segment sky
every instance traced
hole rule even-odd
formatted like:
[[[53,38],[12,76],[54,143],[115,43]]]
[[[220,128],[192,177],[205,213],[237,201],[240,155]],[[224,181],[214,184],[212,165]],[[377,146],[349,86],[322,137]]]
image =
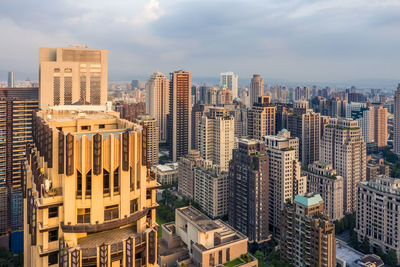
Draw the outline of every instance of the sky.
[[[115,81],[147,78],[155,71],[167,73],[181,69],[190,71],[194,77],[218,77],[220,72],[231,70],[239,74],[239,78],[250,78],[253,73],[259,73],[266,79],[281,79],[291,81],[341,81],[357,79],[400,79],[400,0],[226,0],[37,0],[0,0],[0,80],[6,80],[7,71],[14,71],[17,79],[38,80],[38,47],[63,47],[72,44],[82,44],[94,48],[108,49],[109,53],[109,81]]]

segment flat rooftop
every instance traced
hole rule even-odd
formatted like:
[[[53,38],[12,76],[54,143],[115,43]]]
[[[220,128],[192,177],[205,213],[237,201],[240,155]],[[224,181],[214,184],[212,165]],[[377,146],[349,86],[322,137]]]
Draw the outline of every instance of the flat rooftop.
[[[185,216],[195,225],[203,231],[206,232],[216,230],[220,228],[221,226],[216,223],[211,219],[196,209],[189,206],[187,207],[183,207],[178,209],[178,212],[182,213]]]
[[[342,260],[346,261],[347,266],[351,266],[355,263],[361,258],[365,256],[366,255],[352,248],[348,245],[342,241],[338,240],[336,240],[336,258]]]

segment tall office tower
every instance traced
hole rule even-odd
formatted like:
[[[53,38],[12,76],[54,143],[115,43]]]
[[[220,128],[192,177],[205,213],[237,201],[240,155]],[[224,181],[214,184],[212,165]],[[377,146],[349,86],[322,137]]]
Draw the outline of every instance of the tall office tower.
[[[233,99],[238,97],[238,75],[235,74],[231,71],[227,71],[229,72],[221,73],[220,76],[220,87],[225,87],[231,90]]]
[[[328,105],[328,101],[327,99],[322,97],[323,96],[315,96],[311,101],[311,107],[314,111],[326,116],[329,114],[328,109],[329,111]]]
[[[200,123],[203,116],[206,112],[208,112],[209,108],[213,107],[213,105],[201,104],[194,104],[194,105],[191,112],[191,149],[195,150],[199,150],[199,137]]]
[[[155,211],[157,207],[155,191],[160,185],[148,175],[144,160],[146,151],[143,142],[143,130],[141,126],[119,118],[118,114],[101,106],[84,108],[56,107],[38,112],[34,118],[33,129],[34,146],[27,149],[29,155],[26,167],[27,195],[24,201],[25,208],[24,217],[24,266],[117,266],[124,265],[157,266],[157,225],[155,219]]]
[[[159,138],[160,142],[165,142],[167,139],[167,115],[169,112],[169,80],[163,73],[157,72],[151,75],[146,84],[146,113],[149,114],[157,119],[159,126]]]
[[[283,129],[287,129],[288,127],[288,119],[289,111],[293,106],[293,104],[280,103],[276,103],[276,117],[275,121],[276,127],[276,132],[278,132],[282,130]]]
[[[356,187],[357,183],[366,180],[366,145],[362,136],[361,128],[358,126],[358,122],[350,119],[336,118],[331,118],[328,125],[325,128],[324,134],[321,140],[320,153],[320,161],[333,165],[333,168],[336,169],[338,175],[342,176],[344,180],[344,213],[350,213],[356,211]]]
[[[350,118],[357,121],[362,130],[362,134],[365,142],[368,143],[373,143],[374,141],[374,119],[373,114],[374,116],[373,108],[369,107],[366,103],[362,103],[352,102],[353,103],[348,103],[346,107],[346,118]]]
[[[239,139],[238,148],[233,151],[233,159],[229,166],[229,187],[228,208],[229,224],[236,229],[248,237],[250,243],[255,243],[259,244],[269,240],[268,217],[268,188],[269,184],[268,171],[268,158],[265,152],[265,143],[259,140]]]
[[[26,158],[25,150],[26,144],[32,142],[32,115],[34,111],[38,109],[38,88],[0,88],[0,117],[2,122],[0,125],[0,247],[4,247],[15,253],[23,252],[23,207],[24,181],[21,171],[21,167]]]
[[[39,76],[40,80],[39,99],[40,109],[46,109],[51,106],[60,105],[71,105],[75,103],[94,105],[104,105],[107,100],[107,95],[108,79],[107,75],[108,71],[108,50],[80,48],[39,48]]]
[[[217,87],[208,87],[206,90],[206,96],[205,103],[211,105],[216,105],[217,103],[217,95],[219,88]]]
[[[297,86],[294,91],[294,99],[295,101],[302,100],[309,100],[311,96],[311,89],[308,87],[301,87]]]
[[[399,157],[400,155],[400,82],[395,93],[394,100],[394,128],[393,132],[394,136],[394,153],[396,153]]]
[[[228,88],[223,87],[219,89],[217,93],[217,105],[221,105],[234,103],[233,102],[232,91]]]
[[[275,236],[279,236],[281,220],[280,221],[281,212],[284,207],[285,202],[288,200],[292,201],[296,195],[306,193],[306,177],[301,175],[301,165],[298,159],[298,155],[299,141],[297,137],[291,137],[289,132],[287,130],[283,130],[275,136],[265,136],[264,138],[266,149],[266,155],[268,156],[269,174],[269,219],[270,229],[272,229]]]
[[[383,107],[383,105],[378,103],[379,104],[371,104],[371,107],[373,110],[374,137],[374,141],[377,145],[379,148],[387,146],[388,134],[388,125],[387,127],[388,113],[387,108]]]
[[[260,74],[254,74],[250,84],[250,107],[254,107],[254,103],[259,103],[258,99],[263,96],[264,85],[264,81],[261,77]]]
[[[332,164],[327,164],[323,162],[315,162],[303,168],[302,175],[307,177],[307,192],[312,192],[320,194],[324,200],[324,208],[331,221],[339,220],[344,217],[343,206],[343,177],[336,174],[336,170],[332,168]]]
[[[328,116],[336,118],[343,117],[344,117],[346,116],[346,112],[347,100],[343,100],[337,97],[335,98],[330,100],[328,104],[329,104]]]
[[[184,196],[193,199],[194,197],[194,182],[195,168],[202,166],[206,164],[201,156],[199,151],[195,150],[190,150],[186,156],[182,156],[179,161],[178,172],[178,192]],[[208,166],[212,167],[209,164]]]
[[[222,171],[227,171],[229,167],[229,162],[232,158],[232,151],[234,148],[234,117],[230,115],[227,109],[220,107],[213,108],[210,108],[208,112],[203,115],[199,128],[199,148],[201,157],[206,160],[210,160],[214,164],[219,166]]]
[[[226,108],[229,109],[230,113],[234,116],[235,132],[235,138],[239,139],[245,136],[247,136],[248,118],[248,111],[247,107],[240,101],[241,100],[235,99],[232,104],[228,104],[222,105]]]
[[[228,214],[228,173],[223,171],[216,167],[210,169],[206,169],[202,167],[195,168],[194,196],[194,201],[199,204],[201,208],[206,214],[212,218],[222,217]]]
[[[159,164],[159,125],[157,120],[153,116],[147,115],[141,115],[137,118],[136,122],[142,126],[144,130],[143,133],[144,143],[146,151],[145,159],[144,163],[149,165],[148,167]]]
[[[313,112],[313,110],[308,108],[308,101],[299,101],[294,103],[293,113],[288,115],[288,129],[293,137],[298,137],[300,142],[299,147],[299,153],[300,159],[302,166],[305,166],[316,161],[318,161],[319,157],[320,133],[320,114]]]
[[[295,197],[293,203],[286,203],[282,216],[281,254],[281,259],[293,266],[317,266],[336,267],[336,250],[335,229],[334,224],[329,221],[324,210],[324,205],[322,197],[318,194],[309,193],[303,196],[299,195]]]
[[[131,89],[139,88],[139,80],[132,80],[131,83]]]
[[[275,133],[276,106],[270,102],[270,97],[266,96],[258,97],[258,100],[252,107],[248,112],[248,134],[250,138],[257,139],[261,140],[263,136],[276,134]]]
[[[390,249],[393,250],[397,253],[397,258],[400,258],[400,251],[399,228],[400,216],[398,203],[400,202],[400,180],[384,176],[379,176],[374,180],[361,182],[357,186],[357,202],[356,223],[355,232],[357,233],[358,239],[361,243],[367,237],[371,246],[372,247],[376,248],[380,247],[384,253],[388,253]]]
[[[15,87],[14,80],[14,72],[8,72],[8,88],[12,88]]]
[[[169,145],[169,157],[173,162],[177,162],[179,158],[188,154],[191,144],[191,103],[191,74],[192,73],[180,70],[170,74],[169,109],[169,113],[167,116],[167,127],[168,131],[167,138],[167,142]]]

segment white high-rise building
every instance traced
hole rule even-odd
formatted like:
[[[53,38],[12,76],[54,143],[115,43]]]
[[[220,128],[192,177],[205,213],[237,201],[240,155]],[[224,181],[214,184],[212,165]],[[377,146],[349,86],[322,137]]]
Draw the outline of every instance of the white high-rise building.
[[[226,87],[232,91],[232,96],[233,98],[237,98],[238,96],[238,75],[235,74],[231,71],[227,71],[229,72],[221,73],[220,76],[220,86],[222,87]]]
[[[281,212],[284,208],[286,201],[292,201],[296,195],[306,193],[307,187],[307,176],[301,176],[301,165],[299,161],[299,139],[296,137],[294,138],[290,136],[290,132],[285,129],[278,133],[278,135],[271,135],[263,137],[266,148],[266,155],[268,155],[269,177],[269,222],[272,227],[274,234],[279,236],[281,220]]]
[[[146,84],[146,113],[152,116],[157,119],[159,126],[159,139],[161,142],[165,142],[167,138],[167,114],[169,114],[169,80],[164,74],[159,72],[154,72],[148,80]]]
[[[350,213],[355,211],[357,202],[356,195],[356,187],[357,183],[366,180],[366,144],[363,139],[361,129],[355,120],[340,118],[331,118],[328,125],[325,128],[323,138],[321,139],[320,156],[320,161],[333,165],[333,169],[337,169],[337,174],[343,177],[344,181],[343,185],[344,189],[344,213]]]
[[[235,139],[234,138],[235,127],[234,122],[234,117],[230,115],[229,110],[219,107],[214,108],[210,108],[209,112],[202,116],[199,129],[199,148],[202,158],[206,160],[211,160],[213,164],[220,166],[221,171],[228,171],[229,166],[229,162],[232,158],[232,151],[234,148]]]
[[[395,153],[400,156],[400,82],[397,89],[396,93],[395,91],[394,114],[394,153]]]

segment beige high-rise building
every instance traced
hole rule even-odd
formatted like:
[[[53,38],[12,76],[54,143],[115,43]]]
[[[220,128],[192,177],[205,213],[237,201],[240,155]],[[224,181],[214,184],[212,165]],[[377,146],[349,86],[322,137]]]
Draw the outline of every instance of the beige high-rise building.
[[[276,125],[275,120],[276,122],[276,106],[271,103],[269,96],[263,96],[258,98],[256,102],[252,104],[252,108],[248,110],[248,127],[247,132],[249,137],[255,139],[261,140],[263,136],[270,135],[274,135],[276,130],[275,129]]]
[[[71,105],[75,103],[79,103],[83,105],[103,105],[107,102],[108,73],[108,50],[81,48],[39,48],[39,80],[40,84],[39,97],[39,104],[41,109],[46,109],[51,106],[60,105]]]
[[[282,225],[282,231],[280,249],[281,247],[281,260],[293,266],[313,266],[336,267],[336,251],[335,228],[334,224],[329,221],[324,210],[323,198],[318,194],[310,193],[303,196],[299,195],[294,198],[294,201],[286,203],[281,219]]]
[[[178,192],[184,196],[193,199],[194,197],[194,182],[195,168],[199,167],[204,165],[204,159],[200,156],[200,152],[196,150],[190,150],[188,155],[180,158],[178,169]]]
[[[253,107],[254,103],[258,102],[258,98],[263,96],[264,85],[264,81],[261,77],[260,74],[254,74],[250,84],[250,107]]]
[[[343,177],[337,175],[331,164],[327,164],[323,162],[315,162],[312,164],[310,164],[302,169],[302,175],[307,177],[307,192],[312,192],[320,194],[324,201],[324,209],[329,217],[331,221],[339,220],[344,217],[343,206]]]
[[[165,142],[167,138],[167,114],[169,114],[169,80],[162,72],[156,72],[151,75],[146,84],[146,113],[156,118],[158,122],[159,126],[159,138],[160,142]]]
[[[356,187],[357,183],[366,180],[366,166],[367,160],[366,149],[366,145],[363,138],[361,129],[356,121],[349,119],[335,118],[331,118],[328,125],[325,128],[324,135],[321,141],[320,156],[320,161],[330,164],[336,169],[338,175],[342,176],[344,180],[344,213],[350,213],[356,211]]]
[[[143,160],[145,153],[143,142],[143,130],[141,126],[119,118],[116,112],[108,111],[105,107],[97,106],[78,107],[72,106],[61,106],[38,112],[33,121],[34,146],[27,150],[29,156],[26,165],[26,181],[27,195],[24,201],[24,266],[157,266],[157,225],[155,219],[155,210],[158,206],[155,191],[160,185],[150,176]]]
[[[394,128],[393,132],[394,140],[393,139],[394,153],[396,153],[399,157],[400,155],[400,82],[395,93],[394,100],[394,122],[393,124]]]
[[[136,120],[137,123],[143,126],[145,140],[144,144],[147,146],[145,148],[146,152],[146,158],[143,159],[146,164],[150,164],[150,166],[157,165],[159,162],[159,125],[157,119],[152,116],[148,115],[140,115]]]
[[[170,84],[169,110],[167,128],[168,130],[167,141],[169,145],[169,157],[173,162],[177,162],[179,158],[188,154],[191,147],[191,108],[192,110],[191,101],[191,74],[192,73],[180,70],[171,73]]]
[[[374,137],[374,141],[377,145],[379,148],[387,146],[388,134],[388,127],[387,123],[388,117],[388,113],[387,108],[383,107],[383,105],[381,104],[373,104],[372,103],[371,108],[373,108],[373,117],[374,131],[373,133]]]
[[[210,109],[202,118],[199,129],[199,148],[201,156],[203,159],[212,161],[212,163],[218,165],[222,171],[227,171],[229,167],[229,162],[232,158],[232,151],[234,148],[234,134],[235,128],[234,121],[234,117],[230,115],[228,110],[224,108],[216,107]]]
[[[283,210],[285,202],[289,200],[292,201],[296,195],[305,193],[307,188],[307,181],[306,176],[301,176],[301,166],[298,155],[299,141],[297,137],[291,137],[289,132],[287,130],[283,130],[274,136],[270,135],[263,138],[266,146],[266,154],[268,157],[269,165],[269,222],[275,235],[279,237],[281,221],[281,211]]]

